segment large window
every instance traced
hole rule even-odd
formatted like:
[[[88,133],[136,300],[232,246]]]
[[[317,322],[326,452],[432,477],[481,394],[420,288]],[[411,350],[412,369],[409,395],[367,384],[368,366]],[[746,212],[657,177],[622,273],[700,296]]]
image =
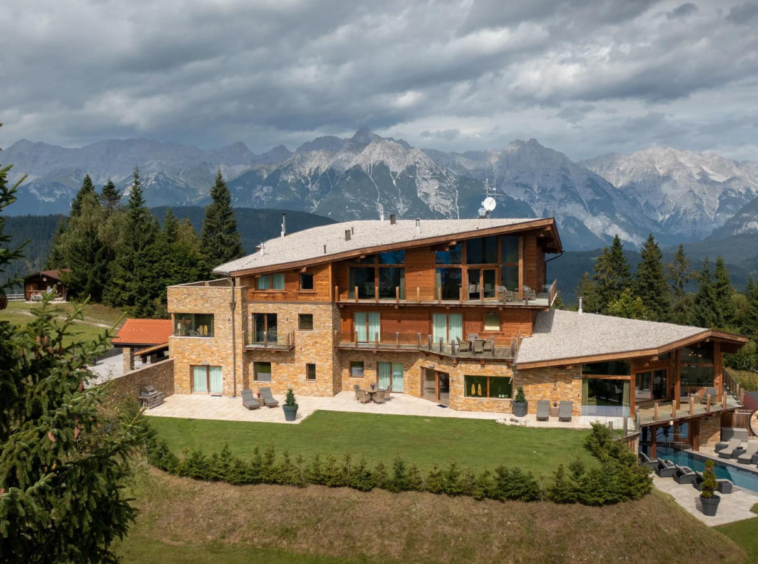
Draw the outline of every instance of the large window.
[[[362,342],[373,342],[381,340],[381,329],[380,314],[377,312],[355,312],[354,316],[355,332],[357,341]]]
[[[680,379],[683,394],[696,391],[684,389],[685,387],[694,388],[713,387],[714,382],[713,343],[701,343],[698,345],[694,345],[690,347],[684,347],[681,351]]]
[[[261,382],[272,382],[272,377],[271,362],[254,362],[253,367],[254,381]]]
[[[517,236],[503,236],[501,239],[501,263],[505,264],[509,263],[518,265],[519,260],[519,244],[520,238]]]
[[[405,299],[405,269],[397,267],[381,267],[379,270],[379,299],[395,299],[399,291],[399,299]]]
[[[378,294],[378,299],[395,299],[399,295],[399,299],[405,299],[405,250],[396,250],[382,253],[354,261],[360,264],[372,263],[374,266],[349,266],[349,298],[354,300],[356,287],[358,291],[358,299],[374,299]]]
[[[489,236],[466,241],[466,260],[467,264],[498,264],[497,253],[497,247],[498,245],[496,236]]]
[[[278,327],[277,314],[273,313],[253,313],[253,343],[269,343],[276,344],[278,337]]]
[[[349,299],[355,299],[355,290],[357,287],[358,293],[358,299],[373,299],[375,296],[375,267],[357,267],[351,266],[349,269]]]
[[[174,315],[175,321],[175,336],[190,337],[214,337],[214,314],[194,314],[178,313]]]
[[[350,361],[350,377],[364,377],[364,361]]]
[[[700,387],[713,387],[714,377],[713,366],[686,365],[682,364],[680,368],[681,386]]]
[[[712,343],[702,343],[698,346],[694,345],[690,347],[683,347],[681,351],[681,362],[691,364],[713,364],[713,347]]]
[[[300,273],[300,289],[308,291],[309,290],[314,290],[314,277],[312,273]]]
[[[463,318],[462,314],[448,314],[436,313],[432,315],[433,341],[437,345],[441,340],[445,343],[450,343],[455,342],[459,339],[463,339]]]
[[[593,416],[615,417],[630,416],[630,381],[619,379],[586,378],[582,379],[582,415]]]
[[[222,368],[218,366],[201,365],[199,366],[192,366],[192,393],[209,393],[213,395],[222,395],[223,387]]]
[[[380,265],[385,264],[390,265],[394,265],[405,264],[405,250],[395,250],[393,251],[384,252],[378,254],[378,261]]]
[[[439,265],[458,265],[462,264],[462,246],[459,242],[458,244],[451,246],[446,250],[436,251],[435,254],[435,262]]]
[[[629,361],[621,360],[614,360],[616,361],[611,361],[587,364],[582,365],[582,374],[586,376],[589,375],[600,375],[623,376],[631,374],[631,369]]]
[[[435,280],[435,298],[440,296],[442,300],[460,300],[460,291],[462,284],[462,269],[458,268],[437,268]]]
[[[466,397],[479,398],[494,398],[503,399],[512,397],[512,379],[508,377],[468,376],[464,376],[464,391]]]
[[[277,273],[272,275],[262,275],[257,278],[256,288],[259,290],[285,290],[285,281],[283,273]]]

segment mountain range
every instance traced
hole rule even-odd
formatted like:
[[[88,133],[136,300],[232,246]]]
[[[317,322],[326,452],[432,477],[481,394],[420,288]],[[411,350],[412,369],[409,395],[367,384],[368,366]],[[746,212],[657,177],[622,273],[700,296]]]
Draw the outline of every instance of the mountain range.
[[[134,166],[139,165],[149,206],[205,206],[216,170],[223,171],[237,208],[275,208],[308,212],[338,220],[378,217],[381,212],[407,218],[473,218],[488,192],[498,201],[493,217],[555,217],[566,249],[587,250],[604,246],[615,234],[636,247],[652,232],[663,245],[758,231],[754,210],[758,210],[758,162],[736,162],[711,153],[699,153],[659,147],[629,154],[609,154],[578,163],[534,140],[512,142],[502,149],[459,153],[415,148],[402,140],[380,137],[364,127],[349,138],[322,136],[299,146],[294,153],[282,145],[262,154],[254,154],[242,142],[211,152],[189,146],[141,139],[104,141],[73,149],[21,140],[0,154],[3,163],[14,163],[13,175],[30,175],[19,191],[18,202],[8,210],[15,214],[66,213],[85,173],[99,186],[111,178],[126,192]]]

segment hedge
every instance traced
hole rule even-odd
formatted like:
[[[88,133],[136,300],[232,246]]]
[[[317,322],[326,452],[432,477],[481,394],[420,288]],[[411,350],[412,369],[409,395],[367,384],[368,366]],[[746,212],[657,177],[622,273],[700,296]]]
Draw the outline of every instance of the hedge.
[[[518,501],[528,502],[548,500],[558,503],[579,503],[587,505],[604,505],[639,499],[651,491],[652,482],[647,469],[638,465],[635,456],[620,443],[613,440],[609,428],[598,423],[588,437],[586,446],[600,461],[600,465],[587,470],[579,459],[569,465],[568,473],[562,464],[556,471],[552,483],[545,487],[529,472],[503,466],[476,474],[470,469],[460,469],[455,462],[443,468],[435,464],[424,476],[415,464],[407,464],[401,457],[396,457],[389,468],[382,460],[370,469],[364,458],[355,462],[349,453],[339,460],[331,455],[324,458],[317,454],[308,461],[299,456],[293,459],[286,450],[278,457],[273,444],[263,449],[255,447],[252,460],[247,461],[234,456],[226,444],[221,452],[209,456],[198,450],[186,452],[180,457],[170,451],[166,442],[152,439],[148,447],[148,462],[153,466],[174,475],[212,482],[217,481],[238,485],[249,484],[272,484],[302,487],[317,485],[332,487],[347,487],[366,492],[376,488],[394,492],[414,491],[453,496],[470,496],[477,500]]]

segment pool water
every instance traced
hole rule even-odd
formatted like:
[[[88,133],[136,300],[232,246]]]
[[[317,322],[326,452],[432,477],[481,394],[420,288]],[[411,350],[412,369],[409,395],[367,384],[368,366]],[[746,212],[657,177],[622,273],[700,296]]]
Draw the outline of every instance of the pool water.
[[[758,492],[758,473],[745,469],[735,467],[714,461],[714,471],[718,479],[727,479],[732,481],[736,486]],[[658,447],[657,452],[658,458],[666,459],[680,466],[686,466],[695,471],[704,471],[707,458],[691,452],[678,450],[664,447]]]

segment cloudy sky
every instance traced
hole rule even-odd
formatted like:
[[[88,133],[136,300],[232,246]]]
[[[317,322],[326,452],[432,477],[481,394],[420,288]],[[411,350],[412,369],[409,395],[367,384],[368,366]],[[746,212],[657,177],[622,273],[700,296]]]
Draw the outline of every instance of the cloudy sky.
[[[718,152],[733,158],[758,160],[758,2],[719,0],[666,1],[644,0],[432,0],[426,1],[390,0],[27,0],[3,2],[0,36],[0,143],[4,148],[21,138],[75,147],[106,138],[144,137],[214,148],[241,140],[258,153],[282,142],[291,149],[321,134],[349,135],[363,125],[380,134],[402,138],[416,146],[458,151],[502,147],[512,140],[533,138],[578,160],[613,151],[628,152],[657,145]]]

